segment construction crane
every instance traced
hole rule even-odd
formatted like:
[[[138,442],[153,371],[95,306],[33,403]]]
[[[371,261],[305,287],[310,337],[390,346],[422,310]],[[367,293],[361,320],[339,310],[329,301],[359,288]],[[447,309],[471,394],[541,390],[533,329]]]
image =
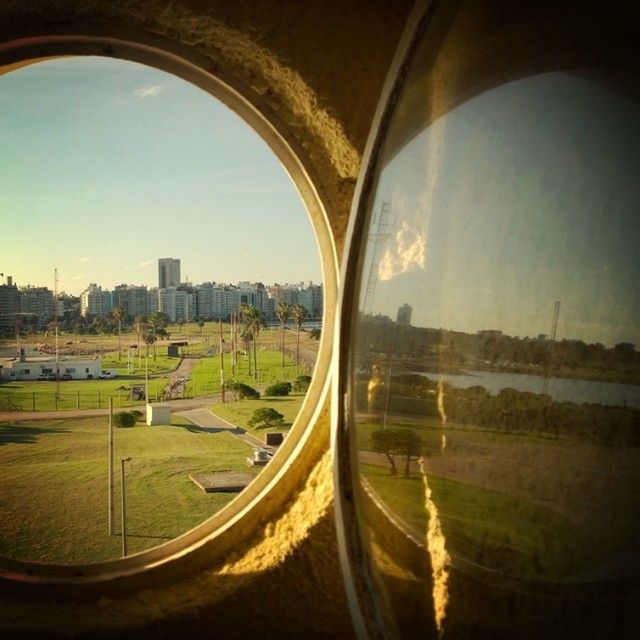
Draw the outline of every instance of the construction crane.
[[[390,235],[390,231],[395,225],[395,219],[392,219],[390,202],[383,202],[380,209],[377,219],[373,221],[371,226],[374,231],[368,237],[373,246],[369,271],[362,308],[363,315],[372,315],[373,300],[378,279],[379,264],[382,251],[386,242]]]

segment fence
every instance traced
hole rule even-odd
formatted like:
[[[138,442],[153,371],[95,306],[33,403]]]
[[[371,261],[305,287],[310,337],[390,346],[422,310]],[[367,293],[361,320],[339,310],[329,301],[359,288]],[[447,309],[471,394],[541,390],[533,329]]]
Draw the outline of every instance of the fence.
[[[61,392],[57,393],[35,392],[0,392],[0,411],[50,411],[80,409],[103,409],[108,407],[110,397],[112,398],[114,407],[125,407],[140,404],[139,400],[132,400],[129,392],[103,392],[99,390],[91,392]],[[150,399],[156,401],[161,400],[164,389],[163,385],[155,384],[151,382],[149,386]]]

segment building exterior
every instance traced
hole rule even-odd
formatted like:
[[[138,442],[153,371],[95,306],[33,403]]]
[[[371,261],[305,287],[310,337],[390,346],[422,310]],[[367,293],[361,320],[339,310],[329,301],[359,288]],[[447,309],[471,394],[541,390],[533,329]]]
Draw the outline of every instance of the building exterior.
[[[113,310],[113,300],[111,291],[103,291],[102,287],[92,282],[87,289],[80,295],[80,304],[81,314],[84,318],[89,314],[101,317],[108,315]]]
[[[397,324],[403,326],[410,326],[412,317],[412,307],[406,303],[399,307],[397,314]]]
[[[3,361],[0,365],[0,379],[7,380],[38,380],[45,376],[51,375],[60,377],[69,375],[73,379],[91,379],[100,377],[103,373],[100,359],[59,359],[58,364],[53,357]]]
[[[187,321],[192,319],[196,316],[197,300],[197,294],[189,289],[170,287],[165,289],[155,288],[148,291],[148,313],[151,314],[161,312],[167,315],[171,322]]]
[[[122,284],[115,287],[112,295],[113,307],[122,306],[124,310],[126,319],[132,320],[141,315],[146,315],[149,313],[148,308],[148,292],[146,286],[127,285]]]
[[[172,287],[178,287],[180,284],[180,259],[166,258],[162,258],[158,260],[158,289],[166,289]]]
[[[11,278],[7,278],[7,283],[0,285],[0,327],[14,327],[16,314],[20,313],[20,294],[17,286],[13,284]]]
[[[54,293],[46,287],[34,287],[28,286],[20,289],[20,313],[37,317],[37,323],[38,327],[43,328],[54,319]]]

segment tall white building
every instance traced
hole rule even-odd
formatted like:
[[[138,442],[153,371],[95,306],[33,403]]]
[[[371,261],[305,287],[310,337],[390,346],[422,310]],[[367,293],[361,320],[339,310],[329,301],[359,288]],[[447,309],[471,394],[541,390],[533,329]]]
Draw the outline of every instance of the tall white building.
[[[172,287],[178,287],[180,284],[180,266],[181,262],[180,259],[166,258],[158,259],[158,287],[161,289],[166,289]]]
[[[110,291],[103,291],[102,287],[92,282],[87,289],[80,295],[80,300],[81,314],[84,318],[88,314],[102,317],[108,315],[113,309],[112,294]]]

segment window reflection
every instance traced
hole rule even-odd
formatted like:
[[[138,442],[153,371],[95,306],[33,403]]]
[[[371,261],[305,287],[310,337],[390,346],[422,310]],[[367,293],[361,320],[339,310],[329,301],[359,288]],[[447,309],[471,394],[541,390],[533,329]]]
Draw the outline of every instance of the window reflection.
[[[479,92],[443,115],[425,104],[418,112],[408,110],[418,94],[426,97],[424,69],[433,62],[425,43],[417,55],[388,134],[371,199],[360,276],[360,295],[351,337],[351,388],[361,496],[358,506],[380,607],[400,636],[422,630],[445,637],[587,637],[622,637],[635,627],[630,585],[638,587],[640,496],[640,358],[639,225],[640,107],[632,97],[637,75],[576,70],[534,72]]]

